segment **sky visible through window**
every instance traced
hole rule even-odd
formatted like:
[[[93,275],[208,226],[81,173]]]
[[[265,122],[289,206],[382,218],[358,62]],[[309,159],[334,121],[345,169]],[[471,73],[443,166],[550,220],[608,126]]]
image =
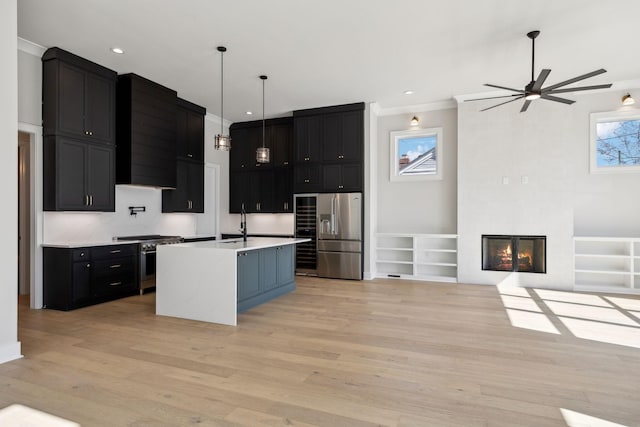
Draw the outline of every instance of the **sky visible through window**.
[[[405,154],[409,159],[409,161],[413,161],[417,157],[435,147],[437,139],[436,135],[431,135],[429,136],[423,136],[412,138],[403,138],[398,140],[398,159],[401,159]]]
[[[596,128],[597,142],[596,140],[597,162],[598,167],[627,166],[640,165],[640,120],[627,120],[625,121],[614,121],[597,123]]]

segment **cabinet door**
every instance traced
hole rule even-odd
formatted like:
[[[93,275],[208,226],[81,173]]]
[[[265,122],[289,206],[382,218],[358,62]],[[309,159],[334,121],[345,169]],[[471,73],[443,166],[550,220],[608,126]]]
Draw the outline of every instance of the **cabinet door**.
[[[272,162],[274,167],[285,167],[293,164],[292,152],[293,129],[291,124],[279,124],[269,126],[269,147],[273,150],[272,157]]]
[[[64,63],[60,62],[59,66],[58,85],[59,94],[58,105],[58,127],[59,131],[78,136],[85,137],[85,127],[84,123],[85,107],[85,72],[77,68]]]
[[[295,260],[294,255],[294,245],[285,245],[277,248],[277,258],[276,262],[277,266],[277,280],[278,286],[286,285],[294,281]]]
[[[229,213],[240,213],[242,208],[243,203],[247,206],[247,172],[230,171],[229,178]]]
[[[319,162],[323,137],[322,133],[323,129],[322,124],[323,116],[310,116],[308,117],[298,117],[294,119],[295,143],[295,158],[296,162]]]
[[[275,189],[274,170],[263,170],[256,174],[257,176],[259,192],[258,203],[259,203],[257,212],[268,213],[275,212],[276,208],[275,203]]]
[[[178,157],[187,158],[189,153],[188,132],[188,118],[189,110],[185,108],[178,105],[176,109],[176,154]]]
[[[110,143],[115,143],[115,82],[87,72],[85,82],[85,123],[84,121],[85,133],[92,139]]]
[[[320,165],[296,165],[294,168],[294,193],[306,193],[319,191],[321,189],[320,174]]]
[[[278,280],[277,266],[278,248],[268,248],[266,249],[260,250],[261,260],[261,269],[262,293],[275,288],[279,285]]]
[[[244,197],[245,208],[246,213],[256,213],[259,211],[259,207],[261,192],[261,175],[256,171],[250,171],[246,173],[246,182],[244,191],[245,199]]]
[[[189,110],[187,120],[188,142],[188,150],[187,157],[194,160],[200,161],[204,161],[204,115]]]
[[[323,131],[322,158],[324,162],[333,162],[341,160],[342,152],[342,114],[329,114],[324,117],[323,126]]]
[[[190,211],[194,213],[204,213],[204,163],[189,163],[189,177],[188,181],[189,189],[189,199],[191,202]]]
[[[81,303],[90,299],[93,295],[91,287],[91,262],[75,262],[72,267],[73,271],[72,286],[72,304]]]
[[[363,159],[363,143],[364,127],[363,111],[352,111],[352,112],[341,113],[341,123],[340,136],[341,146],[339,155],[342,156],[339,160],[347,162],[361,162]]]
[[[255,251],[239,252],[237,255],[237,301],[239,302],[256,295],[262,292],[261,286],[260,271],[260,250],[253,250]]]
[[[348,164],[341,164],[323,165],[323,180],[322,191],[331,192],[362,191],[362,169],[360,164],[352,163]]]
[[[274,212],[279,213],[289,213],[293,212],[293,168],[282,168],[276,170],[274,176]]]
[[[88,193],[86,189],[87,161],[87,144],[62,137],[60,137],[55,141],[56,147],[55,170],[55,177],[45,177],[45,179],[56,179],[55,198],[57,203],[54,210],[86,210],[88,206]]]
[[[111,146],[101,146],[87,145],[87,166],[86,170],[87,176],[87,192],[89,196],[89,203],[88,210],[99,211],[115,211],[115,165],[114,161],[115,153],[115,147]]]
[[[232,129],[230,132],[231,141],[230,162],[230,170],[244,170],[247,165],[247,159],[246,154],[249,143],[249,130],[246,128],[240,128],[238,129]]]

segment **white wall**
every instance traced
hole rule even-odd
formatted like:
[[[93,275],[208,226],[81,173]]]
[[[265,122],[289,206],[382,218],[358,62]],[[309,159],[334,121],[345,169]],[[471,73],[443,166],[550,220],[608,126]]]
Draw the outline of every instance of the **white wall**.
[[[377,232],[410,233],[456,233],[457,154],[457,114],[455,108],[442,110],[408,113],[377,117],[377,161],[376,165],[377,185]],[[390,132],[411,129],[410,120],[414,115],[419,117],[419,128],[443,127],[443,180],[437,180],[406,182],[390,182]]]
[[[20,50],[18,52],[18,67],[19,71],[18,88],[18,120],[23,123],[26,123],[38,126],[42,126],[42,65],[40,56]],[[38,53],[37,48],[30,46],[25,46],[28,42],[21,40],[21,48],[32,48],[33,53]]]
[[[571,289],[573,280],[572,238],[574,234],[589,235],[639,235],[640,227],[637,220],[637,212],[640,207],[639,199],[628,196],[636,191],[640,182],[638,174],[612,175],[588,175],[589,113],[620,108],[621,92],[609,92],[592,95],[573,96],[578,102],[571,106],[537,100],[526,113],[519,113],[519,105],[501,107],[485,112],[479,112],[487,103],[460,103],[458,109],[458,278],[460,282],[496,284],[507,281],[529,286]],[[547,274],[489,272],[481,270],[481,234],[547,235]],[[529,182],[523,183],[524,176]]]
[[[0,364],[20,357],[20,344],[17,337],[17,181],[18,95],[17,91],[18,75],[17,40],[17,0],[0,1],[0,56],[3,60],[0,69],[0,125],[0,182],[2,182],[2,199],[5,203],[0,224],[0,233],[3,237],[4,244],[0,246],[0,269],[2,273],[0,284]]]

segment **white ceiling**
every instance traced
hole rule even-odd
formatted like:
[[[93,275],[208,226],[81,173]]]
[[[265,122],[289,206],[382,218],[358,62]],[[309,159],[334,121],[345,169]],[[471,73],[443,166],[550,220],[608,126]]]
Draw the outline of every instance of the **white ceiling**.
[[[175,90],[184,98],[206,107],[211,114],[220,114],[220,56],[215,46],[225,45],[225,118],[234,121],[258,120],[262,114],[260,74],[266,74],[266,117],[286,115],[293,110],[363,101],[378,103],[384,108],[450,100],[455,95],[487,92],[484,82],[520,88],[530,80],[530,40],[524,35],[532,29],[542,30],[536,42],[536,76],[542,67],[553,70],[546,84],[551,84],[604,67],[609,72],[588,80],[588,85],[640,79],[640,63],[637,52],[640,0],[317,0],[18,0],[18,36],[46,47],[57,46],[122,73],[134,72]],[[118,56],[109,51],[112,46],[122,47],[126,53]],[[402,94],[407,88],[416,91],[412,96]]]

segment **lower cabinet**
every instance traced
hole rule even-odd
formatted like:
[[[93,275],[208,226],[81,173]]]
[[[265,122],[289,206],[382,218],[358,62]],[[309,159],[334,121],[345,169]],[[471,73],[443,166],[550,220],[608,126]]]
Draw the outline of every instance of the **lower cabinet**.
[[[61,310],[69,310],[135,294],[139,289],[138,270],[138,244],[126,244],[76,248],[65,248],[43,247],[43,280],[44,302],[45,308]]]
[[[265,249],[238,252],[237,257],[237,311],[241,312],[289,292],[295,289],[294,274],[294,245],[284,245]]]

